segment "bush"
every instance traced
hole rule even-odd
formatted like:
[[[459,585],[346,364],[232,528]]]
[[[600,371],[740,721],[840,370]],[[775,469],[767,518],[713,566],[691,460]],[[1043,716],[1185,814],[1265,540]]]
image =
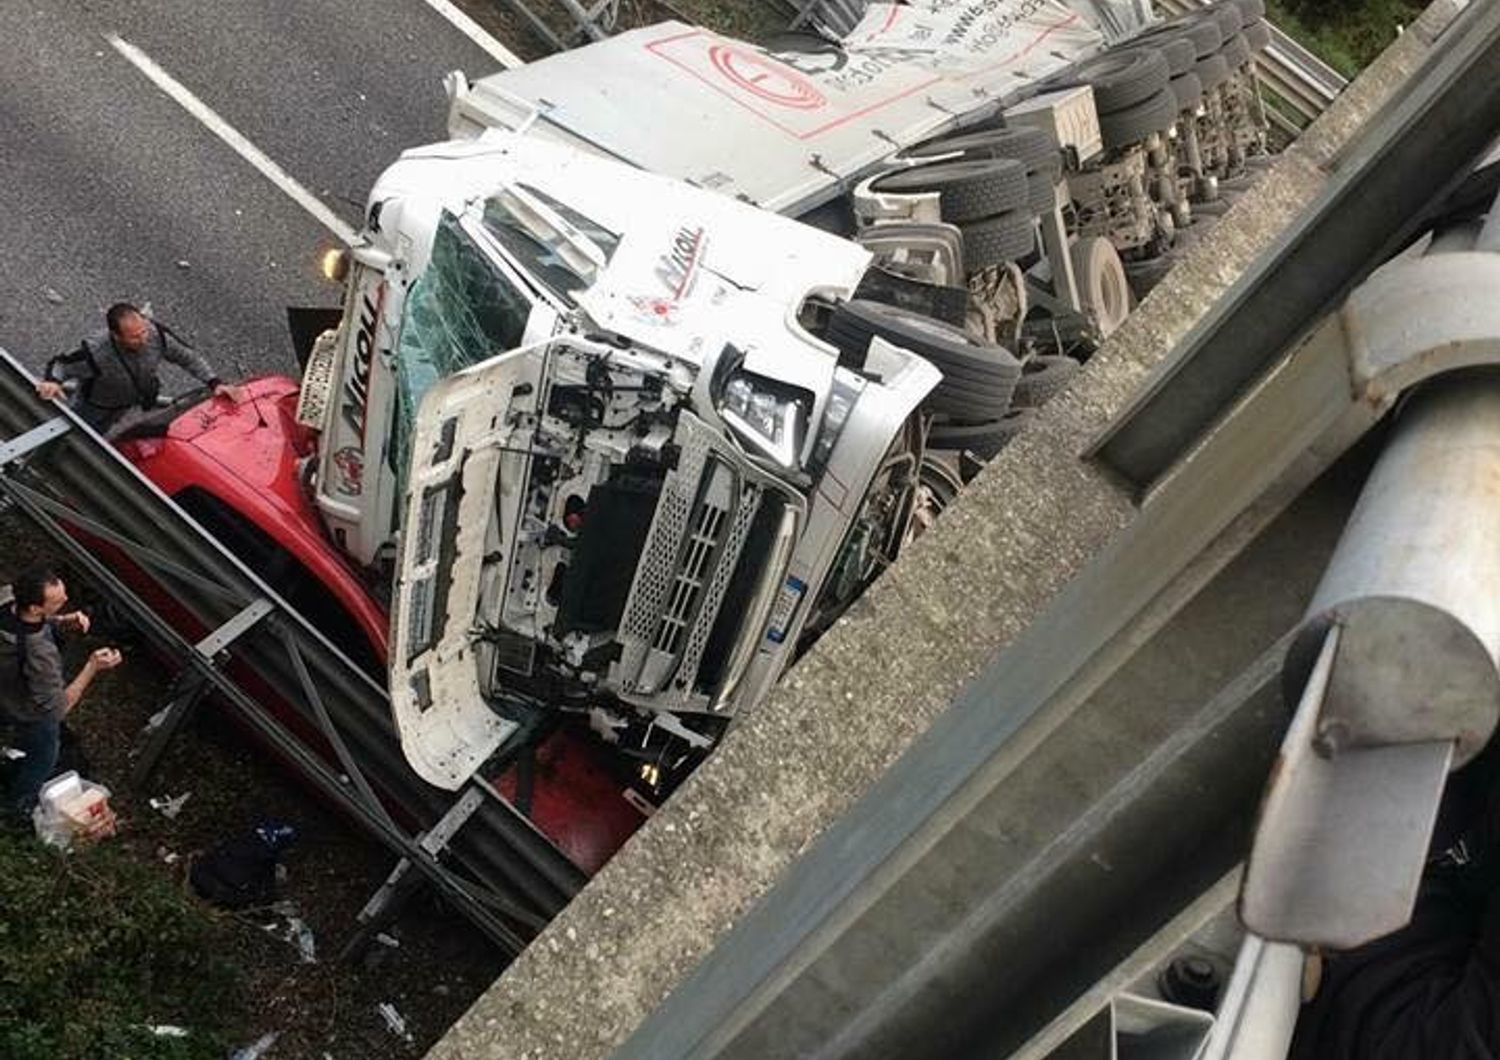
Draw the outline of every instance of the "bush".
[[[140,864],[124,845],[111,842],[64,857],[27,838],[0,833],[0,1056],[10,1060],[196,1060],[226,1056],[229,1033],[238,1029],[244,992],[228,956],[227,932],[150,864]],[[157,1037],[146,1028],[151,1024],[173,1024],[190,1030],[187,1038]]]
[[[1353,77],[1395,39],[1397,27],[1413,22],[1425,5],[1421,0],[1275,0],[1268,2],[1268,17],[1279,27],[1345,75]]]

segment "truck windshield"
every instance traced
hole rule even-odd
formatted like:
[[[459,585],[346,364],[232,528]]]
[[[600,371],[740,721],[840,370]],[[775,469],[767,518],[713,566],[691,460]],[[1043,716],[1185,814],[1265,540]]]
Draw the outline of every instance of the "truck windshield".
[[[392,459],[399,490],[404,492],[414,420],[424,394],[439,380],[520,345],[533,302],[517,288],[460,227],[457,217],[446,212],[440,219],[428,266],[413,284],[407,298],[396,356],[397,411]]]
[[[598,269],[608,262],[619,242],[619,237],[595,222],[538,190],[523,184],[518,189],[547,207],[593,245],[594,252],[575,245],[564,236],[538,221],[529,222],[517,213],[499,196],[484,200],[483,225],[531,275],[569,305],[576,305],[575,295],[591,286]],[[602,253],[603,261],[589,260]]]

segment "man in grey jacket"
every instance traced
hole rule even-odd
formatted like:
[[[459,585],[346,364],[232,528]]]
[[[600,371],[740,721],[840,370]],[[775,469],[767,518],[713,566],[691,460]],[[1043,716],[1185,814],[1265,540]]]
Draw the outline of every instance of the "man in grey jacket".
[[[204,358],[165,327],[147,318],[136,306],[120,302],[107,310],[106,329],[84,340],[77,350],[52,358],[37,388],[38,395],[48,401],[65,395],[65,383],[76,382],[71,407],[97,431],[107,434],[131,408],[153,408],[160,392],[159,366],[163,360],[178,366],[214,390],[215,394],[237,402],[246,398],[242,387],[224,384]]]
[[[0,675],[6,693],[0,699],[0,720],[10,731],[7,743],[25,756],[13,765],[4,812],[14,820],[25,821],[38,801],[39,792],[57,765],[62,720],[77,704],[97,674],[118,666],[122,658],[117,648],[96,648],[70,682],[65,679],[57,635],[63,629],[87,633],[90,619],[83,611],[61,612],[68,598],[65,585],[56,573],[44,567],[32,567],[17,576],[12,586],[12,604],[0,610],[0,667],[7,671]]]

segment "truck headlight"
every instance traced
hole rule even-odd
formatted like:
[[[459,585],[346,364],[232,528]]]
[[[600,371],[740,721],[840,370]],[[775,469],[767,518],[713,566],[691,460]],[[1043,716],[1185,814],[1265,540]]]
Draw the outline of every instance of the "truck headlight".
[[[742,443],[762,453],[784,469],[795,470],[798,466],[798,456],[806,434],[808,401],[797,390],[745,372],[735,372],[723,388],[719,414]]]

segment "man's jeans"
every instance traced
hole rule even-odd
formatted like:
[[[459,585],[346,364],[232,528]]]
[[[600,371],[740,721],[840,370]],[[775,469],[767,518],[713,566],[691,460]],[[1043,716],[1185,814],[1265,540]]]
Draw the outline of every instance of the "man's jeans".
[[[60,745],[60,720],[49,714],[40,720],[10,723],[9,745],[24,753],[25,757],[13,763],[6,808],[24,819],[28,819],[37,802],[41,788],[51,776],[57,764]]]

